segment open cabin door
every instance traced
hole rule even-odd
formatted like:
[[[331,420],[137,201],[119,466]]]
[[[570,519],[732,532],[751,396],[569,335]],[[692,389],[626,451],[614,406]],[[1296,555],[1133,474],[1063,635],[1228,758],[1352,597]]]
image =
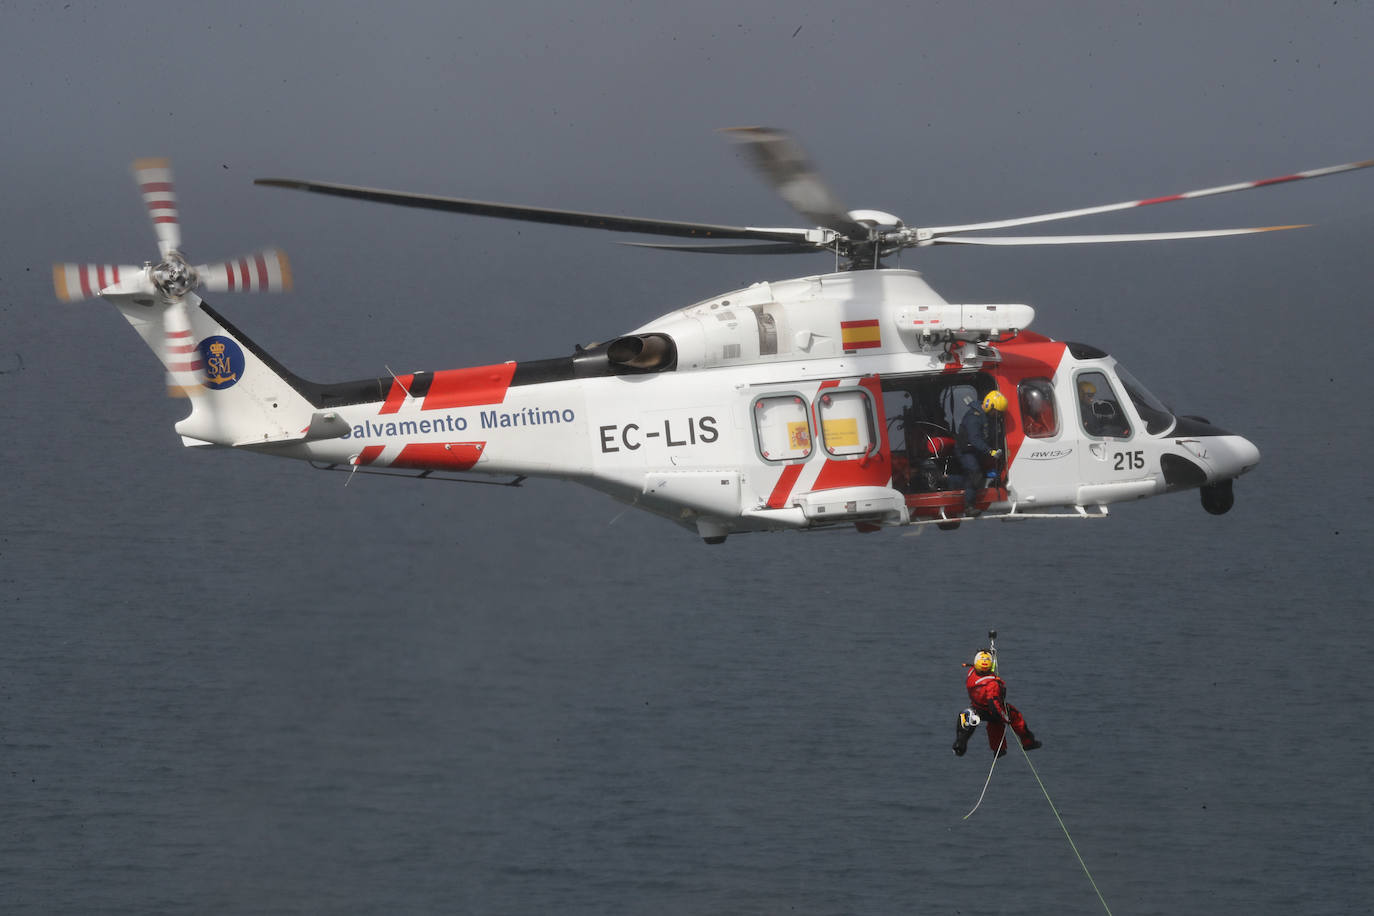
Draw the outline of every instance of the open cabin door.
[[[914,515],[932,517],[958,514],[963,502],[964,473],[959,460],[959,426],[969,409],[980,402],[986,393],[997,387],[994,377],[987,372],[970,371],[957,373],[930,373],[884,376],[882,380],[883,404],[893,470],[893,486],[907,495],[907,503]],[[1000,462],[987,467],[1000,475],[1002,466]],[[998,439],[1004,441],[1004,433],[999,426]]]

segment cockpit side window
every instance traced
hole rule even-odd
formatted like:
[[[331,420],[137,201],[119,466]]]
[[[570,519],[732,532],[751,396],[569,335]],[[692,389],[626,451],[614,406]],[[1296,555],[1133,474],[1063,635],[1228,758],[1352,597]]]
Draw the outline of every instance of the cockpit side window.
[[[1122,366],[1117,365],[1116,373],[1139,416],[1145,424],[1146,432],[1152,435],[1158,435],[1166,432],[1174,426],[1175,418],[1170,409],[1159,400]]]
[[[1048,378],[1030,378],[1020,382],[1018,386],[1018,396],[1024,434],[1031,438],[1051,438],[1058,434],[1059,424],[1052,384]]]
[[[1129,438],[1132,432],[1125,413],[1105,374],[1099,370],[1079,373],[1075,381],[1083,429],[1088,435],[1096,437]]]

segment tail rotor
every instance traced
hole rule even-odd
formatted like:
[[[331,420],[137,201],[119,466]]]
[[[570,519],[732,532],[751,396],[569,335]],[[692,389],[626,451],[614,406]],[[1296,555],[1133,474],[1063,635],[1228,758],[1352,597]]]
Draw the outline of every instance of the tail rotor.
[[[215,292],[279,292],[291,289],[291,268],[284,252],[270,248],[234,260],[192,266],[180,251],[181,231],[175,184],[169,160],[164,158],[136,159],[131,167],[158,241],[160,261],[139,266],[69,263],[54,263],[53,276],[57,299],[69,302],[100,296],[126,296],[139,306],[160,310],[161,338],[157,349],[167,372],[168,395],[179,397],[195,396],[203,390],[203,362],[197,347],[191,316],[187,299],[202,288]]]
[[[180,226],[175,187],[169,160],[165,158],[145,158],[135,160],[131,167],[158,239],[161,255],[164,260],[180,249]]]

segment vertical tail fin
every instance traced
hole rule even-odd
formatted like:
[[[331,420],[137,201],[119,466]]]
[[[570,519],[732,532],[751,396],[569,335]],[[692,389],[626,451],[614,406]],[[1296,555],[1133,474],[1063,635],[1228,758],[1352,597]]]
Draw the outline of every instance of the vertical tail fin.
[[[314,422],[316,431],[309,438],[322,438],[314,406],[294,384],[296,380],[260,348],[209,310],[194,293],[186,294],[183,311],[189,327],[189,340],[199,358],[200,367],[196,383],[181,386],[191,406],[191,413],[174,427],[186,445],[248,446],[277,444],[305,439]],[[163,361],[169,375],[179,371],[186,357],[165,346],[163,310],[177,307],[150,297],[106,292],[105,297],[115,305],[150,347]]]

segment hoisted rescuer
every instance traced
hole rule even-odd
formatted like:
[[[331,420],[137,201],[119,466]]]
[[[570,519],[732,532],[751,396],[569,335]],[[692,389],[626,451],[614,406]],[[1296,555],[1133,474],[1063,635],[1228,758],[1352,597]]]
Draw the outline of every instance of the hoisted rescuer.
[[[953,746],[954,755],[963,756],[966,751],[968,741],[980,723],[986,721],[990,748],[1001,756],[1007,752],[1002,743],[1006,725],[1010,725],[1025,750],[1033,750],[1042,746],[1028,728],[1019,710],[1005,701],[1007,689],[1004,681],[996,673],[996,658],[988,648],[976,652],[972,664],[964,663],[970,669],[965,681],[971,706],[958,715],[956,736]]]

